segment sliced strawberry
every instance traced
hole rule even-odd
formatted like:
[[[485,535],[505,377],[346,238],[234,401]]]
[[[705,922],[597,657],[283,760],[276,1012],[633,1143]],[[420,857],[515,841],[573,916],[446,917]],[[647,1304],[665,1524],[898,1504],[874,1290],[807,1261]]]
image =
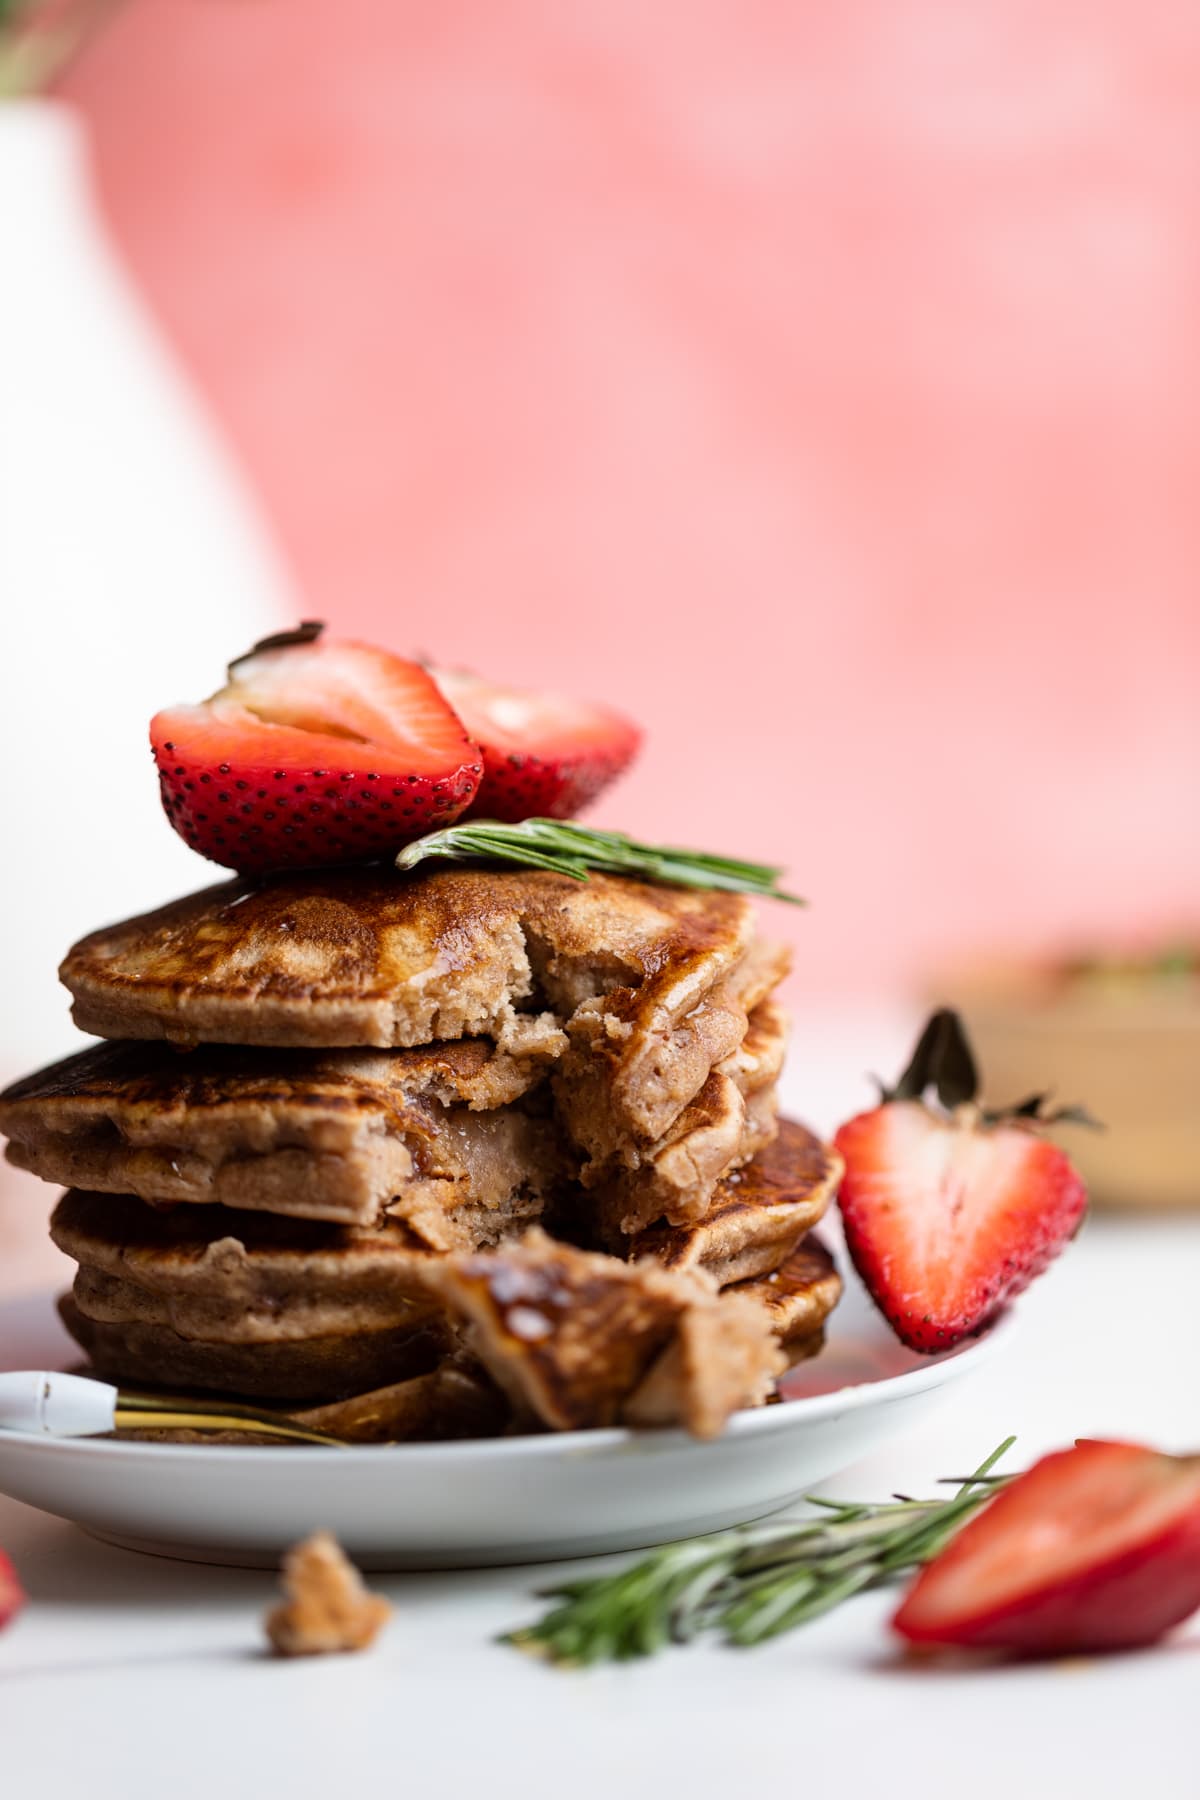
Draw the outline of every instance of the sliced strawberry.
[[[457,818],[473,798],[483,773],[480,753],[429,675],[419,665],[370,646],[316,637],[320,628],[306,627],[265,642],[230,667],[228,685],[202,704],[173,707],[154,716],[150,729],[164,807],[175,829],[200,855],[245,873],[378,858]]]
[[[25,1604],[26,1598],[11,1562],[4,1553],[0,1551],[0,1630],[10,1623]]]
[[[891,1098],[840,1127],[834,1142],[846,1165],[839,1197],[848,1250],[868,1290],[900,1338],[914,1350],[943,1351],[983,1325],[1045,1269],[1077,1229],[1086,1207],[1086,1189],[1065,1154],[1036,1135],[1036,1124],[1049,1121],[1039,1097],[1008,1113],[988,1113],[974,1103],[974,1066],[954,1014],[938,1014],[927,1030],[912,1064]],[[930,1082],[937,1086],[944,1108],[937,1112],[920,1097]]]
[[[1135,1648],[1152,1643],[1200,1607],[1200,1456],[1177,1458],[1125,1443],[1086,1442],[1046,1457],[1000,1492],[919,1575],[892,1623],[912,1644],[986,1648],[1024,1655],[1050,1655]]]
[[[641,743],[641,733],[630,721],[607,708],[554,694],[500,687],[465,672],[433,670],[437,683],[483,751],[484,778],[467,816],[512,821],[533,817],[573,818],[628,766]]]

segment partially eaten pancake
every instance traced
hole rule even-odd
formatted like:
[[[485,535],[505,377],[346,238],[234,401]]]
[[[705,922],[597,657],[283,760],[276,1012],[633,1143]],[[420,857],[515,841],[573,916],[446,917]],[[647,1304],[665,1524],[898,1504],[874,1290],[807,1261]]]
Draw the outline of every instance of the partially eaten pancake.
[[[771,1333],[765,1331],[761,1310],[744,1297],[731,1293],[710,1304],[690,1306],[680,1319],[674,1337],[623,1404],[622,1422],[639,1427],[683,1425],[695,1436],[705,1439],[716,1437],[735,1410],[764,1403],[787,1362]]]
[[[841,1158],[802,1125],[784,1119],[773,1141],[746,1165],[723,1178],[701,1220],[683,1225],[658,1224],[635,1235],[627,1243],[631,1258],[651,1258],[671,1271],[703,1269],[723,1287],[777,1270],[805,1235],[824,1215],[842,1174]]]
[[[572,1140],[585,1155],[584,1178],[596,1185],[616,1166],[636,1168],[645,1160],[647,1147],[658,1144],[702,1093],[714,1072],[722,1069],[743,1093],[770,1080],[764,1066],[777,1045],[776,1073],[787,1041],[775,1015],[740,1062],[737,1054],[747,1040],[749,1016],[762,1005],[787,972],[788,956],[783,947],[753,938],[732,966],[698,995],[696,981],[687,985],[691,1006],[667,1008],[656,997],[652,984],[618,986],[582,1003],[565,1022],[570,1047],[554,1071],[555,1098]],[[712,1111],[711,1094],[702,1103]]]
[[[539,1217],[555,1187],[573,1178],[580,1164],[543,1083],[485,1040],[468,1039],[408,1051],[321,1051],[203,1048],[184,1054],[156,1044],[103,1043],[25,1079],[0,1095],[0,1129],[9,1134],[8,1159],[50,1181],[100,1192],[131,1193],[153,1204],[200,1203],[368,1226],[388,1215],[408,1221],[434,1249],[466,1248],[504,1236],[516,1223]],[[769,1000],[753,1012],[742,1046],[708,1080],[658,1145],[643,1147],[635,1166],[616,1166],[587,1202],[613,1240],[660,1215],[702,1217],[720,1178],[758,1152],[775,1133],[775,1079],[786,1042],[786,1019]]]
[[[770,999],[756,1006],[738,1048],[713,1068],[700,1091],[654,1145],[628,1146],[623,1160],[598,1171],[594,1164],[584,1166],[581,1179],[595,1190],[593,1201],[606,1247],[619,1251],[621,1236],[636,1233],[663,1217],[674,1223],[694,1222],[706,1216],[721,1180],[769,1145],[777,1133],[776,1081],[784,1059],[788,1035],[787,1015]]]
[[[104,1192],[131,1193],[153,1204],[195,1202],[369,1226],[389,1212],[408,1221],[433,1248],[470,1247],[540,1213],[547,1195],[568,1171],[556,1128],[541,1107],[520,1101],[535,1076],[482,1039],[405,1051],[269,1051],[208,1047],[183,1055],[160,1045],[106,1044],[97,1046],[13,1085],[0,1099],[0,1129],[9,1135],[8,1159],[48,1180]]]
[[[220,885],[81,940],[61,965],[79,1028],[102,1037],[285,1047],[413,1047],[471,1037],[487,1038],[516,1065],[557,1063],[557,1104],[573,1140],[593,1163],[624,1156],[629,1144],[654,1144],[702,1088],[714,1065],[733,1054],[745,1037],[747,1017],[786,971],[786,953],[757,939],[752,908],[744,896],[677,889],[597,875],[584,883],[543,871],[451,869],[407,878],[381,867]]]
[[[651,1398],[656,1423],[680,1423],[700,1436],[715,1436],[732,1410],[764,1401],[784,1360],[761,1311],[738,1297],[726,1308],[713,1282],[701,1274],[672,1275],[648,1262],[631,1264],[555,1242],[535,1227],[521,1239],[483,1253],[434,1259],[427,1279],[465,1330],[467,1343],[518,1411],[556,1430],[609,1425],[624,1419],[665,1355],[675,1350],[684,1373],[660,1381]]]

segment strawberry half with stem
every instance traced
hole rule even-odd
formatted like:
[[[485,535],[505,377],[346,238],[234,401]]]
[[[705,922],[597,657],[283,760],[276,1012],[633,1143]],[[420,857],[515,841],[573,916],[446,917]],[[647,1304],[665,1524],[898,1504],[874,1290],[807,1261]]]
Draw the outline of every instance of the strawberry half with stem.
[[[641,742],[641,733],[631,722],[610,709],[555,694],[501,687],[465,672],[434,669],[433,677],[483,752],[484,779],[466,816],[512,822],[534,817],[565,819],[575,817],[630,764]]]
[[[0,1550],[0,1630],[13,1620],[25,1604],[26,1596],[20,1584],[12,1564],[8,1557]]]
[[[428,673],[417,664],[364,644],[327,639],[316,622],[266,640],[229,666],[227,685],[203,704],[172,707],[155,715],[149,727],[164,807],[174,828],[197,852],[226,867],[250,874],[384,857],[422,834],[454,822],[476,795],[483,771],[480,752]]]
[[[1086,1441],[1046,1457],[1006,1486],[919,1575],[893,1620],[894,1628],[913,1645],[988,1649],[1029,1656],[1128,1649],[1151,1644],[1200,1607],[1200,1456],[1174,1457],[1132,1444]]]
[[[945,1350],[985,1324],[1047,1267],[1078,1228],[1086,1207],[1086,1189],[1064,1152],[1037,1135],[1037,1126],[1064,1121],[1094,1123],[1080,1107],[1048,1111],[1044,1093],[1005,1110],[988,1110],[977,1103],[977,1072],[960,1020],[944,1009],[932,1017],[901,1080],[876,1107],[841,1126],[834,1143],[846,1166],[839,1197],[848,1250],[870,1294],[904,1343],[922,1353]],[[940,1105],[926,1098],[932,1087]]]

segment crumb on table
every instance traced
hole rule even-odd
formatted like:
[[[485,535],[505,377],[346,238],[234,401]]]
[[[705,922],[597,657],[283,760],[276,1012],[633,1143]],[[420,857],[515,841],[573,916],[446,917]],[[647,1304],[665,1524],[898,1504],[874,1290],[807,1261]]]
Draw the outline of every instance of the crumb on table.
[[[289,1550],[283,1559],[282,1582],[286,1599],[269,1612],[264,1622],[267,1636],[277,1655],[292,1656],[354,1651],[368,1647],[393,1611],[388,1601],[367,1591],[360,1575],[329,1532],[318,1532]]]

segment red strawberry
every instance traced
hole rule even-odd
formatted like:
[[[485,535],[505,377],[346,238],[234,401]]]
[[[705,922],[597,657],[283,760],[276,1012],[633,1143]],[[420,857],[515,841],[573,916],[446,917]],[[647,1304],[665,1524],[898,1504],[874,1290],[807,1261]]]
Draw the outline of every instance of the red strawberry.
[[[26,1597],[11,1563],[4,1553],[0,1551],[0,1630],[14,1619],[25,1603]]]
[[[320,638],[320,625],[266,640],[230,667],[228,685],[202,704],[177,706],[155,715],[150,730],[164,807],[174,827],[199,854],[244,873],[378,858],[457,818],[475,795],[482,771],[479,751],[427,672],[412,662],[367,645]]]
[[[1128,1443],[1085,1442],[1047,1457],[1002,1490],[918,1576],[893,1621],[896,1630],[913,1644],[988,1648],[1027,1656],[1128,1649],[1151,1644],[1200,1607],[1200,1456],[1174,1457]]]
[[[629,765],[640,744],[642,734],[631,722],[606,708],[552,694],[496,686],[469,673],[433,670],[435,680],[483,751],[485,776],[467,816],[514,822],[531,817],[571,818],[578,814]]]
[[[1065,1118],[1087,1121],[1079,1108],[1047,1115],[1040,1095],[1007,1112],[988,1112],[975,1104],[976,1074],[960,1023],[952,1012],[939,1012],[929,1023],[904,1078],[882,1104],[842,1125],[834,1140],[846,1166],[839,1197],[848,1249],[867,1289],[900,1338],[914,1350],[934,1352],[946,1349],[985,1323],[1047,1267],[1078,1227],[1086,1206],[1086,1189],[1064,1153],[1035,1134],[1035,1125]],[[934,1110],[921,1096],[935,1085],[944,1110]]]

